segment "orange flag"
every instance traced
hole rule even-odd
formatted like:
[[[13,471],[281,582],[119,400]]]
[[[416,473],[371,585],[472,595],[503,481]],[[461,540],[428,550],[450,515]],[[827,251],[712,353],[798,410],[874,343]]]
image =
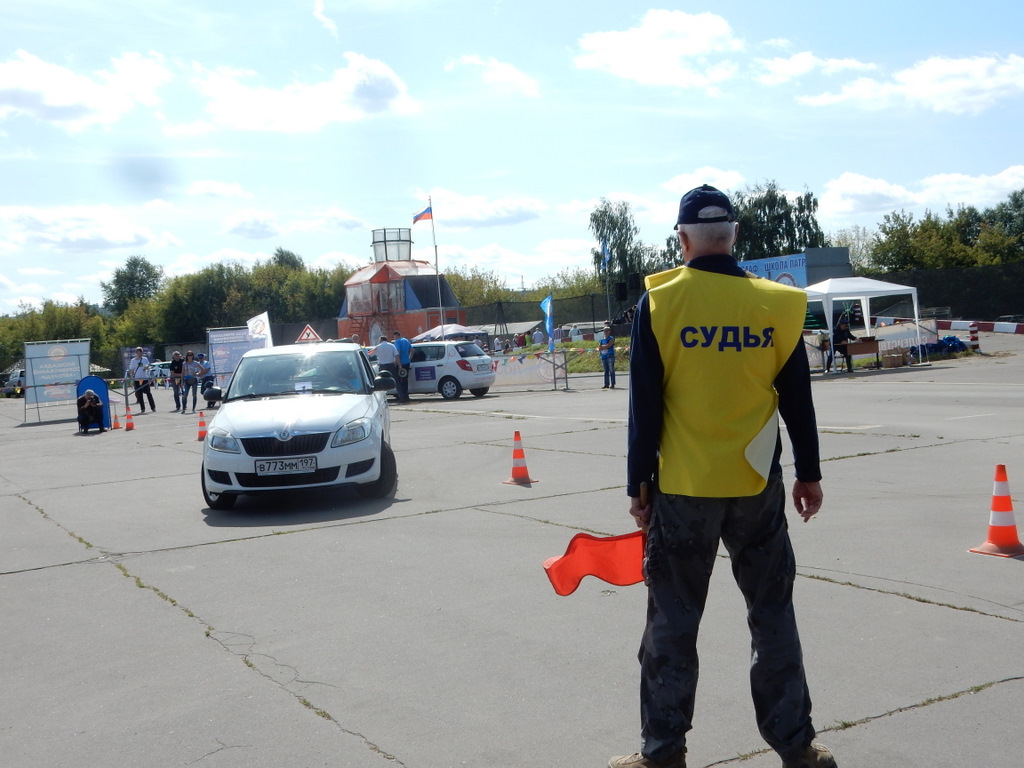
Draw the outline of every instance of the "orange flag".
[[[613,585],[626,586],[643,581],[642,565],[646,536],[640,530],[629,534],[607,537],[596,537],[582,532],[572,538],[564,555],[550,558],[544,562],[543,567],[557,594],[565,596],[575,591],[585,575],[592,575]]]

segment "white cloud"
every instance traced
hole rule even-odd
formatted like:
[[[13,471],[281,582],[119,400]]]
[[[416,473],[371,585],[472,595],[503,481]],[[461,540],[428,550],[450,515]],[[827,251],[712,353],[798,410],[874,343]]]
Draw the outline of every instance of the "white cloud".
[[[444,189],[435,189],[429,193],[432,200],[434,221],[437,226],[455,229],[466,228],[475,228],[519,223],[538,218],[547,206],[541,199],[520,197],[489,198],[482,195],[468,196]],[[419,196],[423,200],[429,196],[423,191]]]
[[[789,58],[758,59],[754,61],[766,72],[757,77],[758,81],[767,85],[776,85],[784,83],[817,70],[827,75],[849,70],[869,70],[877,67],[873,64],[861,62],[854,59],[822,59],[807,51],[791,55]]]
[[[350,122],[385,113],[406,115],[418,112],[419,104],[409,97],[405,83],[384,63],[349,51],[343,55],[349,64],[344,68],[336,69],[328,80],[315,83],[294,82],[279,89],[247,85],[243,81],[255,77],[257,73],[224,67],[209,71],[196,63],[193,84],[208,101],[206,108],[209,120],[170,127],[169,132],[199,133],[214,128],[295,133],[315,132],[329,124]]]
[[[128,53],[112,60],[112,68],[85,75],[49,62],[20,49],[13,59],[0,63],[0,120],[19,114],[60,125],[73,133],[94,125],[109,125],[115,123],[138,105],[154,108],[161,102],[156,92],[173,77],[160,54],[152,52],[148,54]]]
[[[93,206],[63,206],[44,208],[21,206],[0,207],[0,221],[7,225],[7,239],[18,244],[67,251],[89,251],[144,247],[148,245],[166,242],[170,235],[157,236],[149,227],[139,224],[129,210],[121,210],[105,205]]]
[[[266,239],[280,235],[282,230],[275,221],[275,215],[270,212],[249,210],[240,212],[228,218],[224,224],[224,231],[247,239]]]
[[[328,207],[321,210],[311,212],[300,217],[283,227],[284,232],[328,232],[334,230],[343,230],[348,231],[360,229],[373,229],[367,222],[337,207]]]
[[[493,243],[474,248],[455,246],[439,246],[439,266],[442,272],[453,267],[468,269],[473,267],[495,273],[504,279],[507,287],[516,291],[523,286],[529,288],[542,279],[555,276],[559,271],[592,267],[590,251],[595,244],[589,239],[566,238],[541,241],[530,251],[520,251]],[[414,257],[434,262],[432,248],[429,255],[421,249],[414,249]]]
[[[705,166],[696,169],[692,172],[677,175],[660,186],[678,196],[705,183],[724,191],[735,190],[745,183],[745,178],[739,171],[718,169],[710,166]]]
[[[308,266],[314,269],[320,269],[331,270],[338,266],[343,264],[352,267],[359,267],[365,265],[370,257],[370,253],[358,255],[341,251],[329,251],[318,256],[307,262]]]
[[[178,254],[176,258],[164,266],[164,271],[167,276],[171,277],[194,274],[211,265],[225,263],[236,263],[251,266],[258,261],[268,261],[271,257],[270,253],[258,251],[247,251],[231,248],[221,248],[205,254],[199,254],[190,252]]]
[[[503,90],[531,97],[536,97],[540,96],[539,85],[535,79],[524,73],[511,64],[500,62],[493,57],[485,59],[475,55],[465,55],[446,64],[445,71],[450,72],[461,66],[479,67],[482,71],[481,76],[485,82],[498,87]]]
[[[223,182],[212,180],[201,180],[191,183],[187,191],[188,195],[213,197],[220,198],[251,198],[252,194],[247,191],[237,182]]]
[[[337,40],[338,36],[337,27],[334,21],[327,17],[324,12],[324,0],[314,0],[314,8],[313,15]]]
[[[20,267],[16,270],[18,274],[25,275],[58,275],[62,272],[53,269],[42,267]]]
[[[716,85],[734,76],[739,66],[726,56],[742,49],[744,43],[734,36],[728,22],[720,16],[711,13],[689,14],[680,11],[650,10],[644,16],[639,26],[623,31],[587,33],[579,41],[580,54],[573,60],[577,67],[602,71],[645,85],[685,88],[703,88],[712,94],[717,92]]]
[[[860,223],[869,218],[879,220],[888,213],[905,209],[920,216],[927,209],[942,215],[947,206],[955,208],[960,204],[971,205],[981,209],[1003,202],[1011,192],[1024,187],[1024,165],[1014,165],[995,175],[939,174],[925,177],[912,188],[859,174],[848,172],[826,183],[824,192],[819,199],[819,218],[823,225],[836,226],[851,223]]]
[[[933,57],[894,74],[891,80],[885,82],[868,78],[860,78],[844,86],[839,92],[801,97],[800,102],[814,106],[825,106],[842,103],[850,103],[865,109],[881,109],[902,103],[938,112],[946,112],[956,114],[979,113],[995,105],[998,101],[1024,92],[1024,57],[1011,55],[1004,58],[978,57],[956,59]]]

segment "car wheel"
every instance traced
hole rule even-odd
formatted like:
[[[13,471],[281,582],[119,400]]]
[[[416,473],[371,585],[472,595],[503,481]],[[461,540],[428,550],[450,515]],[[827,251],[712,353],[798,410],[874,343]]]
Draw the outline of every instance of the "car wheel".
[[[490,389],[485,387],[486,388],[481,388],[471,389],[470,391],[472,395],[479,398],[485,396]]]
[[[459,398],[462,393],[462,386],[457,380],[451,377],[444,377],[439,383],[438,390],[444,399],[451,400]]]
[[[235,494],[219,493],[215,493],[211,492],[207,489],[205,480],[206,476],[205,465],[201,469],[201,482],[204,499],[209,508],[216,510],[226,510],[233,507],[237,497]]]
[[[393,451],[387,443],[382,443],[380,462],[380,477],[375,481],[357,486],[358,493],[365,498],[382,498],[391,494],[395,491],[397,483],[397,464]]]

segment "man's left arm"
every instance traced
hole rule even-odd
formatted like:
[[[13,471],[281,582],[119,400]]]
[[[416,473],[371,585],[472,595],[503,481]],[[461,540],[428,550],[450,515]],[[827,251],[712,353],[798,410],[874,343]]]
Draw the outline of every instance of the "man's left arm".
[[[809,365],[801,337],[775,380],[775,387],[779,397],[779,412],[786,425],[792,447],[797,478],[793,486],[792,495],[797,511],[806,522],[819,511],[822,501],[819,443],[811,389]]]

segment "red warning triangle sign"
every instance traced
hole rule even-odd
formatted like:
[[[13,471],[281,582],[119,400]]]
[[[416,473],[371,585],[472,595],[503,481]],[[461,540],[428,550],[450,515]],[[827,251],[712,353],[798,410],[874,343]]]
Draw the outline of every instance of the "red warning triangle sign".
[[[311,326],[307,324],[302,332],[297,339],[295,343],[322,341],[321,337],[313,330]]]

